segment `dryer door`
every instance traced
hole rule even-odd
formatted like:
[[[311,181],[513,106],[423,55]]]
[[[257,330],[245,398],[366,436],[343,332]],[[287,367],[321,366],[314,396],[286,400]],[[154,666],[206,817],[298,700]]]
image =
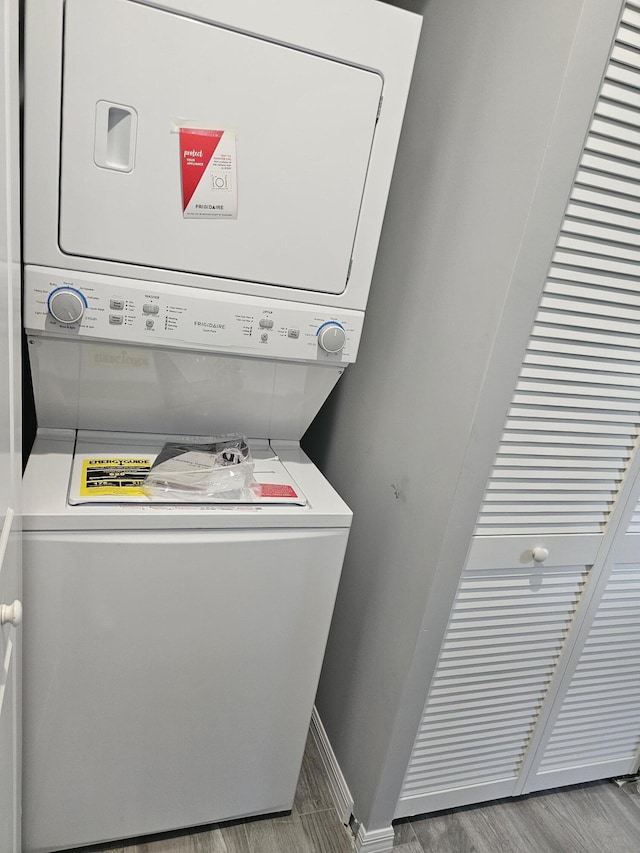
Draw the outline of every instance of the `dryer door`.
[[[346,286],[382,88],[382,77],[377,73],[277,43],[128,0],[103,0],[99,3],[67,0],[65,12],[59,243],[67,254],[325,293],[342,293]],[[182,126],[219,132],[184,139],[174,128]],[[191,190],[197,185],[196,193],[185,211]]]

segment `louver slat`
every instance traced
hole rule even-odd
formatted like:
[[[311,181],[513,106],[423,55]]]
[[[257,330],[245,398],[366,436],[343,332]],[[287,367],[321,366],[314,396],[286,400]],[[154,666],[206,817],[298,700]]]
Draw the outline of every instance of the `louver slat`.
[[[612,194],[592,188],[588,185],[576,184],[572,192],[571,200],[576,203],[583,203],[605,208],[610,208],[616,211],[636,216],[640,215],[640,202],[632,196],[620,194],[616,195]]]
[[[613,63],[628,67],[629,69],[640,70],[640,58],[634,49],[630,49],[623,44],[616,44],[611,55],[611,59]]]
[[[584,764],[614,759],[629,762],[629,773],[640,743],[640,565],[616,565],[608,582],[586,642],[567,691],[539,766],[539,772],[544,773]],[[621,640],[618,630],[623,622],[627,625],[635,621],[636,630],[627,635],[627,641]]]
[[[633,127],[640,127],[640,117],[637,112],[634,112],[633,108],[601,100],[598,105],[596,113],[599,117],[618,123]],[[631,51],[625,51],[627,56],[633,55]]]
[[[627,533],[636,534],[640,533],[640,502],[639,502],[633,514],[629,524]]]
[[[528,572],[518,568],[504,570],[468,569],[462,575],[440,657],[403,787],[402,796],[413,796],[486,781],[516,778],[525,745],[549,682],[587,573],[586,567],[556,567]],[[513,632],[514,613],[521,617],[528,612],[526,631]],[[474,626],[472,643],[466,638],[471,618]],[[504,631],[511,631],[510,643],[500,642]],[[496,602],[503,602],[503,606],[497,609]]]
[[[566,301],[581,300],[585,302],[585,308],[589,308],[591,303],[596,302],[601,305],[616,310],[614,316],[620,316],[620,310],[633,311],[640,309],[640,297],[637,290],[638,282],[622,282],[618,279],[604,282],[591,277],[591,282],[576,283],[567,277],[563,280],[549,280],[544,299],[545,304],[550,308],[554,308],[554,302],[565,298]],[[617,356],[617,362],[624,364],[623,359],[632,355],[618,351]],[[581,278],[587,279],[583,272]]]
[[[602,273],[623,277],[630,277],[635,280],[640,276],[640,268],[638,264],[618,257],[612,248],[609,258],[595,252],[590,255],[582,255],[577,252],[570,252],[559,249],[554,256],[554,263],[575,267],[579,270],[582,266],[586,272],[598,271]],[[640,203],[638,203],[638,213],[640,213]]]
[[[582,218],[567,218],[564,223],[565,227],[564,234],[575,239],[585,239],[590,238],[595,241],[608,242],[610,246],[618,246],[617,251],[621,251],[621,247],[628,246],[637,247],[637,242],[640,232],[633,230],[624,230],[609,223],[603,217],[598,220]],[[574,206],[572,209],[577,213],[586,216],[586,212]],[[598,250],[603,251],[602,244]]]
[[[560,236],[557,243],[558,248],[575,253],[578,257],[575,261],[582,261],[586,266],[590,266],[594,257],[599,257],[598,263],[604,266],[604,259],[609,258],[614,262],[625,260],[637,265],[640,261],[640,252],[637,247],[631,248],[624,247],[622,240],[616,237],[616,242],[606,237],[599,241],[591,241],[587,239],[577,239],[563,232]]]
[[[602,98],[614,103],[623,104],[626,106],[640,107],[640,92],[634,91],[630,89],[621,87],[618,83],[623,81],[614,80],[610,77],[603,85],[601,93]]]
[[[595,111],[521,371],[477,523],[476,536],[603,533],[638,438],[640,426],[640,199],[638,192],[640,170],[640,11],[630,5],[625,12]],[[630,529],[640,532],[640,504]]]
[[[581,162],[581,167],[587,171],[600,173],[601,177],[611,176],[614,181],[621,179],[631,181],[637,181],[640,176],[640,168],[635,161],[630,162],[624,157],[605,157],[588,150],[583,155]],[[629,157],[633,156],[632,149],[628,149],[623,152]],[[640,107],[640,93],[638,93],[638,102],[637,106]],[[631,191],[631,187],[629,187],[627,191]]]
[[[640,133],[636,128],[618,125],[596,115],[591,126],[591,135],[608,139],[613,139],[615,143],[619,143],[635,145],[640,141]],[[633,75],[637,78],[635,71]]]
[[[640,4],[637,2],[630,2],[625,5],[621,19],[621,29],[623,29],[625,24],[632,26],[640,30]],[[621,35],[617,34],[617,41]]]
[[[631,139],[613,139],[607,135],[611,132],[611,127],[604,121],[598,121],[598,126],[600,133],[591,133],[588,138],[586,144],[585,151],[606,157],[616,158],[622,161],[626,160],[634,164],[636,163],[636,146],[631,144]],[[566,210],[569,216],[573,215],[571,207]],[[584,211],[585,215],[589,218],[587,211]]]

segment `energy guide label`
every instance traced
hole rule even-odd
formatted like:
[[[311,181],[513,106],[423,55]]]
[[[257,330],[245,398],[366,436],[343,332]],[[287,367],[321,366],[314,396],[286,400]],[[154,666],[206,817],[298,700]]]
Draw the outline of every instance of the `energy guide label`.
[[[149,457],[97,457],[83,460],[80,487],[80,495],[84,497],[95,496],[145,496],[141,487],[151,468],[153,459]]]

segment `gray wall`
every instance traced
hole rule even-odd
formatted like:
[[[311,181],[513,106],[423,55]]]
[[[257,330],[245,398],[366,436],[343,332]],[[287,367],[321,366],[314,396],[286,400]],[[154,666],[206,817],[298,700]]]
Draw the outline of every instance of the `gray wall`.
[[[424,14],[423,32],[357,365],[350,367],[305,437],[305,447],[356,513],[316,704],[355,801],[355,813],[369,831],[390,824],[448,610],[465,555],[560,220],[617,15],[618,0],[409,0],[395,4]],[[573,43],[585,9],[602,21],[590,24],[590,36]]]

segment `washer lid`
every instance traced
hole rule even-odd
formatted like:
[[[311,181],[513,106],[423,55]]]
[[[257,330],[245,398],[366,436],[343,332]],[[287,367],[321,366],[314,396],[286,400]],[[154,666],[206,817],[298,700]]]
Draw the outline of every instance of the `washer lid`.
[[[347,285],[383,85],[381,74],[346,62],[161,9],[122,0],[68,0],[65,4],[59,236],[60,250],[70,255],[328,294],[343,294]]]
[[[352,518],[351,511],[294,440],[271,442],[271,448],[276,453],[295,483],[301,487],[307,499],[306,505],[278,504],[186,504],[182,505],[130,503],[69,505],[68,494],[74,450],[77,441],[91,453],[91,448],[83,444],[85,439],[94,442],[92,448],[107,452],[110,444],[114,448],[131,447],[132,438],[146,439],[143,435],[49,429],[39,429],[23,478],[22,520],[24,532],[57,531],[81,535],[86,531],[145,530],[152,541],[154,531],[207,530],[227,531],[268,529],[288,535],[300,534],[309,529],[349,529]],[[145,436],[153,442],[157,436]]]
[[[166,441],[175,440],[182,437],[145,436],[121,434],[117,437],[98,437],[80,433],[75,447],[69,485],[68,501],[71,506],[90,504],[192,504],[265,505],[274,504],[306,506],[307,498],[265,439],[248,441],[254,464],[255,487],[221,495],[196,497],[192,492],[186,492],[182,498],[175,491],[146,495],[140,486]]]

